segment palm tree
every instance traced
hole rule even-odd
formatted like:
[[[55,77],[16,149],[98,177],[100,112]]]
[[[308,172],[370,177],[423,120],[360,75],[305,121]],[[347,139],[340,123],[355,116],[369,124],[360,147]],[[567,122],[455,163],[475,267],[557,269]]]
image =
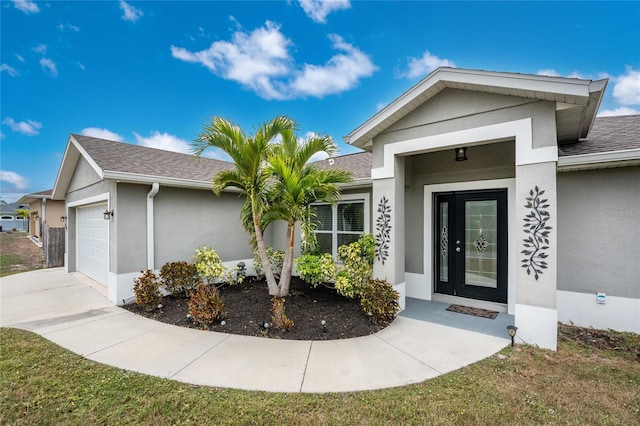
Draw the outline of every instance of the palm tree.
[[[248,136],[236,125],[222,118],[214,117],[194,143],[195,155],[200,156],[207,147],[216,147],[227,153],[235,163],[236,169],[218,172],[213,179],[213,191],[218,196],[225,188],[236,187],[247,198],[241,213],[243,227],[249,232],[262,263],[270,295],[281,297],[288,295],[293,263],[295,224],[299,221],[308,224],[310,204],[317,201],[336,202],[340,196],[338,184],[350,181],[350,173],[343,171],[322,169],[316,165],[307,163],[315,153],[325,152],[332,156],[337,149],[330,136],[314,136],[300,143],[296,135],[297,125],[292,119],[279,115],[259,128],[253,136]],[[287,244],[280,282],[276,282],[267,254],[262,231],[275,220],[284,220],[287,224]]]
[[[287,243],[277,297],[288,296],[293,264],[295,226],[297,222],[309,225],[310,204],[318,201],[334,203],[340,199],[340,190],[338,184],[351,181],[351,174],[342,170],[331,170],[323,169],[314,164],[309,162],[314,155],[321,152],[325,152],[331,156],[336,152],[336,147],[331,137],[318,135],[311,137],[301,143],[295,133],[295,127],[281,131],[281,141],[274,144],[269,153],[267,170],[272,176],[275,182],[268,189],[267,198],[271,203],[265,212],[263,219],[265,225],[275,220],[284,220],[287,224],[287,232],[286,239]]]
[[[21,206],[20,208],[15,210],[15,214],[16,212],[18,216],[18,218],[22,218],[23,222],[23,231],[24,229],[24,224],[26,220],[29,216],[29,209]]]
[[[244,223],[245,228],[250,234],[257,250],[262,263],[270,295],[277,295],[279,291],[267,254],[263,236],[263,225],[260,220],[267,206],[265,197],[270,178],[265,166],[271,141],[282,132],[295,127],[295,123],[287,117],[279,116],[264,124],[251,136],[247,136],[239,126],[225,119],[214,116],[194,143],[195,156],[199,157],[208,147],[217,147],[229,155],[235,163],[235,169],[221,171],[214,176],[212,183],[213,192],[219,196],[224,189],[231,187],[239,189],[246,199],[242,215],[250,217],[250,224]]]

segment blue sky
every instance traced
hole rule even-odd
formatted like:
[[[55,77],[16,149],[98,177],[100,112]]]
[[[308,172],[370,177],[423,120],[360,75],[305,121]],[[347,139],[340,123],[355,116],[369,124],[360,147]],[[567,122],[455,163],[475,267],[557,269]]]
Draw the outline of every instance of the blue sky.
[[[249,131],[278,114],[290,115],[299,123],[301,138],[312,132],[333,135],[343,154],[356,151],[342,142],[343,137],[438,66],[578,77],[591,79],[610,78],[600,115],[619,115],[640,113],[640,2],[483,2],[283,1],[279,2],[59,1],[2,0],[0,4],[1,33],[0,114],[0,197],[10,203],[24,194],[52,188],[70,132],[185,152],[211,115],[228,117]],[[223,158],[220,153],[209,152],[209,156]]]

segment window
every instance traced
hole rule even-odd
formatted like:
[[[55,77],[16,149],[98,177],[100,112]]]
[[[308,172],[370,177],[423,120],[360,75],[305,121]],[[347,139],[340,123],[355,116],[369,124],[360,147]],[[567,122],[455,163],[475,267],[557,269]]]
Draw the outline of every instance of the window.
[[[14,217],[10,216],[3,216],[2,215],[1,220],[14,220]]]
[[[337,247],[357,241],[361,234],[369,231],[369,198],[368,194],[350,194],[343,196],[343,200],[334,205],[326,204],[315,204],[311,207],[315,209],[317,226],[316,235],[321,252],[330,253],[335,257],[337,256]]]

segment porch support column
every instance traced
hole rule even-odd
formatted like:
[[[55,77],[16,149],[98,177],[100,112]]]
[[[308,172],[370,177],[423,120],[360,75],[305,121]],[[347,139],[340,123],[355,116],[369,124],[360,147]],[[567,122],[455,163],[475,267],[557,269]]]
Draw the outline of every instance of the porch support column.
[[[373,233],[376,243],[373,270],[373,278],[386,279],[400,294],[400,307],[404,310],[405,302],[405,225],[404,221],[405,215],[404,211],[405,177],[405,164],[404,157],[394,156],[394,167],[392,176],[387,176],[373,179],[373,209]]]
[[[556,160],[531,164],[516,164],[516,229],[517,279],[515,309],[515,324],[518,328],[517,339],[549,349],[557,350],[557,309],[556,305],[557,285],[557,219]]]

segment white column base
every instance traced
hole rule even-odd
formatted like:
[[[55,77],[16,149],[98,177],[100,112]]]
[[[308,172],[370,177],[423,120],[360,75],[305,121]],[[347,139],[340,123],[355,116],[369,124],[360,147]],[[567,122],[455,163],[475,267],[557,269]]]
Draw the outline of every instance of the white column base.
[[[394,285],[393,286],[393,287],[400,295],[398,303],[399,303],[400,307],[400,311],[403,311],[406,307],[406,286],[405,282]]]
[[[558,315],[557,310],[552,309],[520,304],[515,304],[515,324],[518,328],[516,338],[516,342],[522,342],[547,349],[557,350],[557,327]]]

